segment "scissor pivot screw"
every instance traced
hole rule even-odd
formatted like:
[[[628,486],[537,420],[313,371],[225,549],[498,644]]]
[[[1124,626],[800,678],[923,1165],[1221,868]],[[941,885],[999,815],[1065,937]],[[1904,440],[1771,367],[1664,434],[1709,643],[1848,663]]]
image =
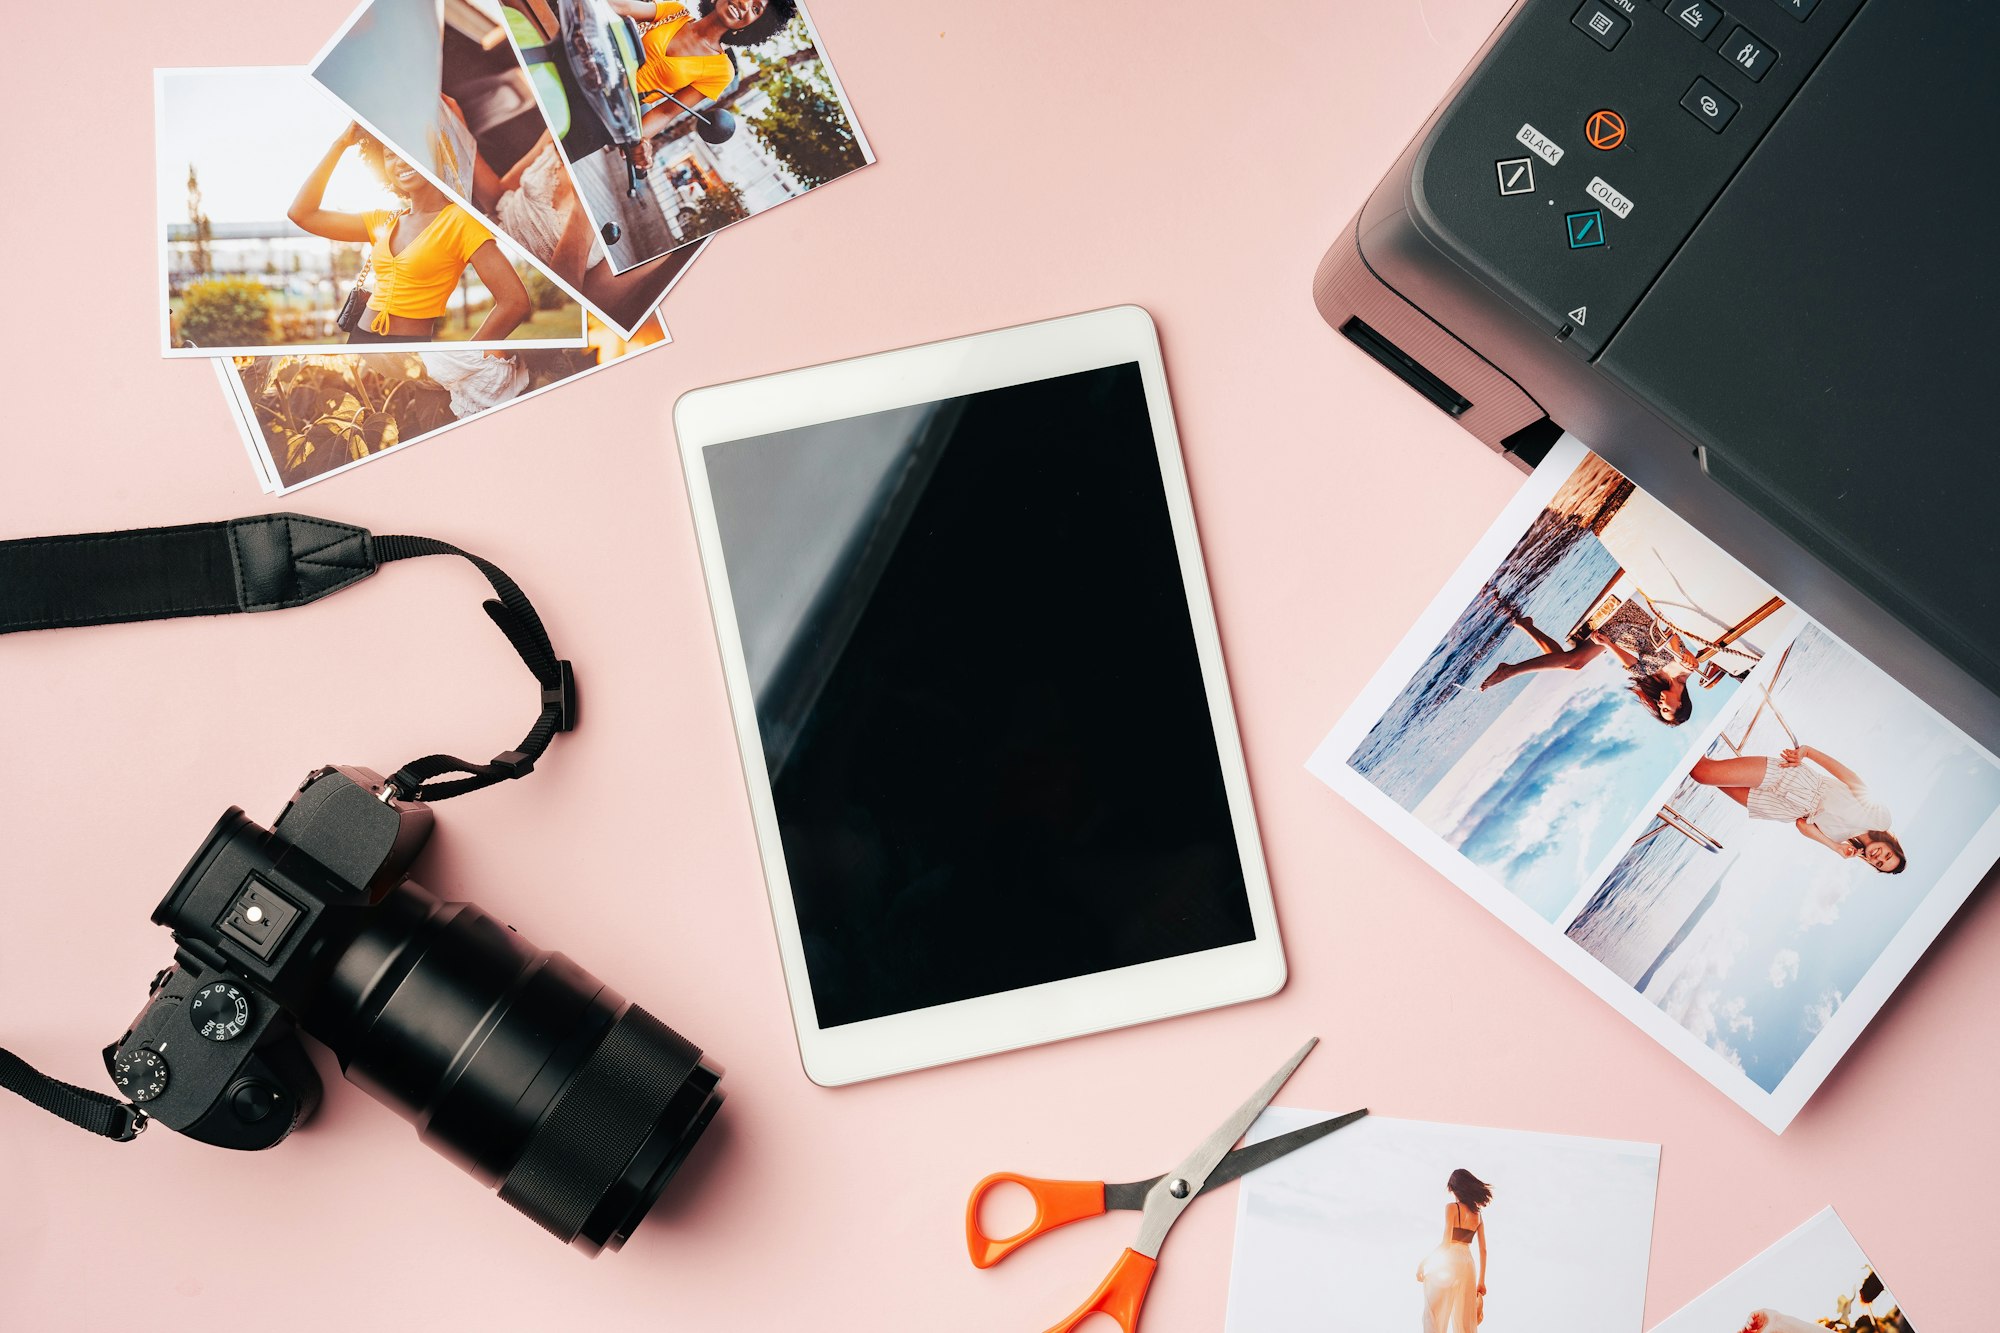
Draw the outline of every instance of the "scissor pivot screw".
[[[1183,1199],[1188,1197],[1191,1192],[1189,1182],[1182,1178],[1176,1178],[1169,1182],[1168,1191],[1175,1199]]]

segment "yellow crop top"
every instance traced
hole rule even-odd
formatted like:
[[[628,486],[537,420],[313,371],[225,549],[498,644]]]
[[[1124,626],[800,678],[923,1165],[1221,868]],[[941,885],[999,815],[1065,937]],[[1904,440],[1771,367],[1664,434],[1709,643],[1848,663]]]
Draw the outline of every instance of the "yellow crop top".
[[[373,243],[371,257],[373,294],[370,303],[378,314],[371,326],[376,333],[388,333],[388,317],[434,319],[446,314],[449,298],[474,252],[493,239],[491,232],[456,204],[448,204],[396,255],[389,250],[399,214],[383,211],[368,211],[361,216]]]
[[[645,60],[633,79],[644,103],[649,92],[674,95],[684,102],[715,98],[727,87],[734,69],[725,54],[669,55],[669,42],[693,17],[685,6],[672,0],[661,0],[655,6],[654,24],[642,37]],[[693,100],[684,94],[690,90],[697,96]]]

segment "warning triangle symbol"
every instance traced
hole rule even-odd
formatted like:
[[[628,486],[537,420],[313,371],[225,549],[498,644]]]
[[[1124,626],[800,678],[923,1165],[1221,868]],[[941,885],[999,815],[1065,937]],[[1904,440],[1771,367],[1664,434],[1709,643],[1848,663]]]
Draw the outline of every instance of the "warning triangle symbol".
[[[1568,312],[1568,318],[1580,327],[1586,325],[1587,306],[1581,306]]]

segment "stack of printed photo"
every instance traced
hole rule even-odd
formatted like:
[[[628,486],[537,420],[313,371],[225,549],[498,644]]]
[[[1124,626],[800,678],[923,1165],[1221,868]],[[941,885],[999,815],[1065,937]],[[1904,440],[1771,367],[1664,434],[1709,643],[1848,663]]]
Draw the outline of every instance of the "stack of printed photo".
[[[264,491],[283,494],[671,341],[660,307],[678,279],[715,233],[853,172],[874,158],[803,0],[365,0],[309,66],[167,69],[156,71],[156,130],[163,354],[212,359]]]

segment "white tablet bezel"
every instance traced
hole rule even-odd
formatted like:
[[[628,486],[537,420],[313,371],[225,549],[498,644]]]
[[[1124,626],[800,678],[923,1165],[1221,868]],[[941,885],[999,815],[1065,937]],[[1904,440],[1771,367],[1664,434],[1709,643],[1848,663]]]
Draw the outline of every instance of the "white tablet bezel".
[[[813,1082],[833,1086],[1260,998],[1283,987],[1286,969],[1155,328],[1144,309],[1121,306],[692,391],[676,403],[674,418],[756,832],[804,1069]],[[711,445],[1125,363],[1140,369],[1255,935],[1245,943],[829,1028],[818,1023],[702,450]]]

